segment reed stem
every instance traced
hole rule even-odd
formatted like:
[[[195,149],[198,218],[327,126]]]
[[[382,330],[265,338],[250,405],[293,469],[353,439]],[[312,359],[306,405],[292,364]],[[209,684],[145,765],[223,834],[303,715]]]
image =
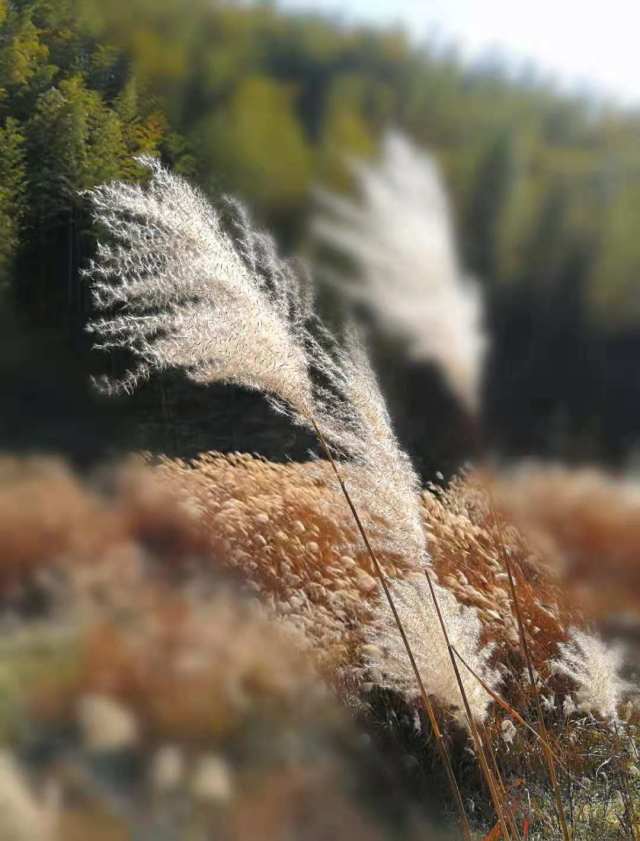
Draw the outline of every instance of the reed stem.
[[[449,754],[431,701],[428,695],[402,622],[392,597],[380,563],[367,535],[366,531],[328,444],[314,417],[310,414],[311,422],[330,463],[368,553],[398,628],[420,691],[420,694],[434,734],[438,748],[459,813],[461,825],[465,841],[472,841],[471,828],[465,811],[461,793],[454,774]]]
[[[496,541],[498,551],[504,564],[508,578],[511,598],[515,617],[517,622],[520,642],[526,664],[528,676],[535,700],[542,745],[554,798],[555,806],[564,841],[572,841],[564,814],[560,789],[553,757],[549,744],[549,737],[544,718],[540,697],[533,670],[533,664],[525,626],[515,584],[515,580],[512,566],[508,553],[502,551],[502,546]],[[497,518],[494,511],[494,522],[497,526]]]
[[[445,641],[465,710],[481,769],[485,778],[498,820],[500,824],[504,841],[510,841],[510,835],[507,828],[507,823],[504,817],[500,795],[486,758],[483,747],[461,678],[458,666],[435,590],[429,570],[425,568],[425,574],[438,619]]]

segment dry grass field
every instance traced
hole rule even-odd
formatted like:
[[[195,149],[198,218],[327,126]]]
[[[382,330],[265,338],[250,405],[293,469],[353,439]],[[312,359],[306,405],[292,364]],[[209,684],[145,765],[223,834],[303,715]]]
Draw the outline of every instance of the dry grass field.
[[[381,590],[326,463],[275,465],[246,456],[225,458],[211,453],[191,465],[169,460],[153,467],[137,462],[98,473],[88,485],[56,461],[4,459],[0,471],[2,731],[4,736],[2,838],[78,838],[178,837],[242,839],[299,837],[377,839],[439,836],[401,756],[423,765],[421,791],[445,790],[430,729],[406,666],[404,682],[397,679],[398,663],[371,653],[384,611]],[[559,838],[533,697],[538,692],[572,837],[632,838],[638,774],[633,744],[638,712],[616,676],[613,651],[584,651],[571,661],[566,646],[573,630],[603,619],[599,567],[552,526],[561,519],[560,506],[575,517],[575,484],[581,483],[585,518],[596,516],[585,496],[605,490],[609,513],[599,521],[599,558],[613,563],[621,552],[617,513],[630,503],[630,488],[603,477],[553,473],[552,516],[537,496],[537,483],[478,471],[443,489],[425,490],[422,507],[433,572],[440,585],[475,612],[480,624],[479,645],[487,651],[497,678],[481,728],[502,788],[502,805],[522,838]],[[440,721],[477,838],[487,833],[496,817],[473,755],[471,736],[429,664],[437,656],[438,629],[414,624],[400,609]],[[535,693],[528,681],[505,570],[505,555],[510,561],[537,681]],[[386,578],[396,587],[416,574],[392,556],[381,558]],[[502,500],[522,506],[529,488],[535,541]],[[608,597],[632,610],[628,568],[625,576],[611,582]],[[388,797],[372,804],[392,778]],[[605,708],[613,696],[616,718]]]

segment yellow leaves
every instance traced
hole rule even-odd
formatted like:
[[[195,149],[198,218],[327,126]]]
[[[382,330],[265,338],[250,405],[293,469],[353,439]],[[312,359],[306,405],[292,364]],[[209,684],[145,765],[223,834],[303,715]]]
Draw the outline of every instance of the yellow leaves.
[[[30,20],[12,22],[14,26],[8,25],[10,30],[7,45],[0,50],[0,77],[6,84],[19,86],[26,85],[39,68],[46,63],[49,53],[48,47],[40,39],[40,32]],[[2,7],[0,7],[0,25],[2,22]]]

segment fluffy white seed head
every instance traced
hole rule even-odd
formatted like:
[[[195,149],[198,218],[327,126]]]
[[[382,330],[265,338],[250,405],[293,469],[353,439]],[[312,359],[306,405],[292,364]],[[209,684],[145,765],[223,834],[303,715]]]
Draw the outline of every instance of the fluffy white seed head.
[[[99,245],[98,254],[87,272],[97,306],[108,311],[107,317],[92,322],[89,328],[101,338],[100,348],[123,348],[137,355],[140,364],[123,379],[107,386],[129,390],[155,371],[171,367],[184,370],[193,380],[205,384],[219,381],[236,383],[259,390],[296,422],[313,427],[312,416],[343,463],[356,504],[367,512],[366,523],[372,537],[384,542],[384,548],[420,562],[425,551],[417,476],[393,435],[386,407],[362,345],[352,332],[340,346],[312,314],[308,282],[290,264],[278,257],[272,238],[253,230],[245,212],[237,203],[227,201],[231,219],[227,224],[199,192],[151,159],[142,159],[152,174],[146,187],[115,182],[89,192],[97,219],[109,235],[110,243]]]
[[[101,348],[124,348],[136,356],[139,364],[118,382],[105,382],[108,389],[131,390],[153,372],[167,368],[182,368],[193,380],[203,383],[223,381],[255,388],[304,412],[311,396],[302,335],[310,304],[303,284],[289,263],[278,258],[272,238],[253,230],[241,206],[227,200],[228,224],[197,190],[150,158],[141,158],[152,174],[146,186],[118,182],[98,187],[88,193],[96,218],[108,236],[108,243],[99,243],[97,256],[88,269],[95,305],[109,314],[88,326],[99,338]]]
[[[615,719],[624,694],[632,687],[618,674],[623,664],[623,652],[621,648],[607,645],[599,638],[574,628],[569,633],[569,642],[560,645],[560,657],[551,663],[554,671],[571,679],[576,685],[576,698],[578,709],[610,719]]]
[[[432,158],[416,148],[402,135],[393,132],[386,137],[381,161],[375,166],[356,161],[353,166],[361,198],[359,204],[326,192],[318,192],[321,211],[315,220],[314,231],[319,239],[352,258],[360,274],[354,282],[341,277],[341,286],[346,287],[352,296],[366,304],[383,327],[406,341],[413,359],[433,362],[440,368],[453,392],[471,409],[477,407],[482,366],[486,347],[486,337],[482,324],[482,302],[478,286],[462,273],[456,253],[449,206],[438,168]]]
[[[77,717],[86,750],[98,753],[127,748],[135,744],[139,737],[138,726],[134,714],[123,705],[105,695],[93,694],[88,694],[81,697],[78,703]]]
[[[54,838],[53,828],[56,817],[53,811],[38,803],[34,797],[26,780],[12,754],[3,749],[0,753],[0,838],[10,841],[32,841],[37,838],[43,841]]]
[[[380,551],[401,556],[418,568],[427,559],[425,534],[422,522],[420,481],[408,457],[401,448],[395,436],[385,402],[365,351],[356,333],[347,334],[343,348],[335,349],[332,355],[314,352],[315,365],[332,387],[333,393],[319,390],[316,402],[316,416],[321,427],[336,450],[350,457],[341,466],[350,494],[365,523],[368,534]]]
[[[423,575],[415,575],[405,580],[392,582],[389,589],[406,633],[427,692],[451,710],[460,724],[467,726],[463,701],[427,581]],[[366,665],[381,675],[382,683],[402,693],[409,699],[417,699],[421,693],[393,616],[385,600],[382,596],[373,622],[367,632]],[[489,665],[492,647],[480,645],[481,624],[475,610],[461,605],[449,591],[435,583],[434,588],[451,643],[476,674],[493,690],[500,681],[499,673]],[[472,714],[476,720],[483,721],[492,698],[476,678],[461,663],[460,674]]]
[[[517,730],[513,722],[509,719],[504,719],[501,724],[501,732],[502,738],[507,745],[511,745],[513,742],[517,734]]]

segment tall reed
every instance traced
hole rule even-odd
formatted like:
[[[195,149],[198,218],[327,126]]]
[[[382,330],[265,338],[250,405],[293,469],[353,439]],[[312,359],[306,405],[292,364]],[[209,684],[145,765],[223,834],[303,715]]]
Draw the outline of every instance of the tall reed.
[[[470,838],[470,829],[446,747],[403,624],[396,609],[373,543],[412,560],[418,570],[427,559],[420,509],[419,482],[407,456],[399,449],[379,387],[356,335],[352,330],[341,347],[313,315],[308,284],[278,255],[271,237],[254,231],[238,203],[227,202],[228,221],[215,211],[200,193],[150,159],[142,159],[152,174],[146,188],[118,183],[102,186],[88,193],[97,219],[112,241],[99,244],[97,256],[88,269],[96,307],[108,313],[89,325],[104,349],[122,348],[137,357],[137,366],[120,379],[103,383],[108,390],[130,390],[154,372],[170,367],[181,369],[197,383],[233,382],[258,390],[295,422],[311,427],[317,434],[356,523],[395,620],[437,740],[466,837]],[[349,491],[342,472],[358,477]]]

